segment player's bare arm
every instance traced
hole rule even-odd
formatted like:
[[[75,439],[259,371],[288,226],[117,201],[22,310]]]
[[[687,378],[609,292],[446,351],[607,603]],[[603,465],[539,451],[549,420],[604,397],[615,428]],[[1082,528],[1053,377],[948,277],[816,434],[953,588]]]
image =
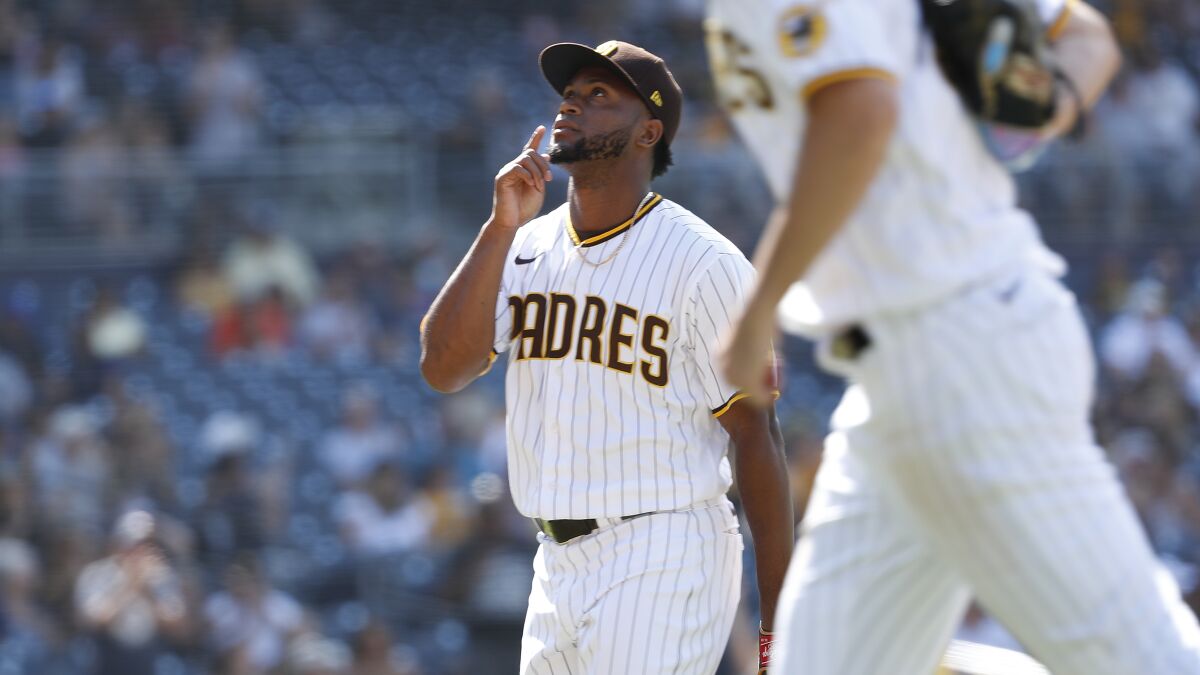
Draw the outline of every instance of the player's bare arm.
[[[1061,30],[1052,36],[1052,49],[1059,67],[1078,92],[1080,101],[1076,101],[1074,94],[1061,87],[1058,95],[1058,112],[1048,131],[1053,136],[1063,135],[1072,128],[1079,113],[1078,104],[1082,103],[1085,109],[1090,109],[1100,98],[1119,69],[1121,60],[1120,51],[1107,19],[1094,8],[1083,2],[1071,2],[1066,9]]]
[[[546,182],[552,179],[547,156],[538,152],[546,127],[539,126],[516,158],[502,167],[495,178],[492,213],[464,258],[439,293],[422,323],[421,338],[422,351],[420,364],[423,376],[433,389],[446,393],[461,390],[485,370],[490,360],[495,328],[495,306],[505,260],[518,229],[537,215],[544,202]]]
[[[808,102],[809,118],[788,202],[772,214],[752,261],[759,272],[758,281],[741,318],[724,347],[720,364],[729,383],[760,401],[766,400],[769,393],[759,375],[765,369],[774,330],[774,310],[790,285],[803,276],[812,263],[854,211],[880,167],[897,123],[898,107],[895,83],[881,78],[863,78],[833,84],[817,91]]]
[[[754,547],[763,629],[772,632],[777,601],[792,553],[794,536],[794,523],[787,467],[782,436],[773,404],[764,407],[742,398],[718,419],[729,435],[734,447],[733,458],[736,481],[744,512],[751,531]]]

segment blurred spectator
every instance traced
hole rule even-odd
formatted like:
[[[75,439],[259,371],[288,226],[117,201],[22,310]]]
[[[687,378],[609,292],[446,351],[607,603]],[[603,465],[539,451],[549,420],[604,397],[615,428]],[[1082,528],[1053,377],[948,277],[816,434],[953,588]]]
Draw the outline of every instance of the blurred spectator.
[[[340,425],[326,434],[320,445],[319,459],[339,484],[344,487],[352,487],[361,483],[380,462],[398,458],[402,453],[401,439],[394,428],[380,420],[378,412],[378,394],[364,383],[346,387],[342,397],[342,420]]]
[[[120,499],[148,499],[157,509],[171,509],[177,505],[174,478],[176,474],[173,459],[173,448],[154,410],[130,397],[124,386],[113,377],[106,383],[105,392],[111,408],[111,420],[108,425],[108,435],[114,450],[114,489]]]
[[[343,643],[315,634],[305,634],[294,639],[288,650],[286,675],[349,675],[352,662],[350,651]]]
[[[1094,293],[1087,299],[1085,304],[1099,313],[1099,318],[1106,321],[1125,307],[1131,282],[1129,275],[1128,263],[1125,256],[1110,251],[1103,255],[1097,264],[1097,278],[1093,284]]]
[[[337,17],[321,0],[291,0],[281,8],[271,3],[262,3],[260,10],[267,10],[266,22],[274,27],[277,23],[288,30],[294,42],[304,45],[316,45],[330,38],[337,25]],[[279,13],[280,8],[285,13],[282,17]]]
[[[60,638],[53,620],[39,604],[36,595],[39,578],[37,552],[27,543],[18,539],[4,538],[0,540],[0,659],[7,663],[15,662],[22,672],[40,672],[49,656],[49,652]]]
[[[20,363],[0,348],[0,428],[15,423],[28,409],[32,400],[32,384]]]
[[[1152,357],[1144,374],[1128,393],[1128,408],[1122,418],[1125,425],[1140,425],[1152,429],[1164,451],[1174,463],[1180,461],[1194,443],[1193,414],[1183,386],[1184,380],[1165,355],[1158,353]]]
[[[61,190],[66,227],[72,232],[97,232],[108,242],[128,238],[134,227],[123,174],[124,152],[121,141],[111,123],[105,117],[93,117],[83,120],[68,142],[61,161]]]
[[[11,108],[15,100],[14,81],[14,65],[21,35],[22,24],[20,15],[18,11],[16,0],[0,0],[0,108]]]
[[[309,254],[294,241],[276,230],[275,216],[268,207],[251,210],[246,231],[232,242],[224,257],[222,265],[224,273],[239,300],[249,302],[261,299],[273,289],[279,289],[291,307],[306,307],[315,296],[319,282],[317,270]]]
[[[1113,319],[1103,330],[1100,339],[1100,351],[1104,364],[1122,378],[1129,380],[1136,379],[1145,373],[1153,356],[1161,355],[1180,377],[1186,377],[1195,361],[1195,350],[1186,331],[1180,321],[1167,313],[1166,290],[1158,281],[1143,280],[1131,289],[1126,310]]]
[[[96,533],[102,532],[110,501],[111,478],[113,473],[109,449],[100,435],[99,423],[92,412],[82,407],[68,407],[56,411],[50,420],[48,433],[34,441],[30,450],[29,463],[41,527],[72,529],[80,528]]]
[[[31,521],[34,507],[32,496],[33,491],[17,466],[6,461],[0,470],[0,537],[13,538],[29,538],[33,532]]]
[[[22,148],[17,126],[6,110],[3,103],[4,93],[0,91],[0,236],[10,236],[17,230],[24,215],[19,211],[22,204],[22,193],[24,186],[24,174],[27,168],[26,154]],[[0,89],[5,87],[4,65],[0,63]],[[4,19],[0,16],[0,33],[6,29],[2,26]]]
[[[1155,250],[1145,267],[1144,277],[1161,284],[1166,294],[1167,303],[1172,304],[1180,298],[1188,291],[1188,283],[1186,263],[1181,251],[1176,246],[1164,246]]]
[[[94,304],[84,319],[85,352],[91,359],[103,364],[109,364],[133,357],[143,349],[146,337],[147,328],[145,322],[139,314],[123,305],[118,298],[114,288],[108,285],[102,285],[98,290]]]
[[[530,554],[535,532],[528,519],[517,512],[508,497],[503,479],[493,475],[484,475],[473,481],[473,492],[481,503],[477,528],[454,559],[443,594],[452,600],[462,603],[482,616],[522,618],[527,608],[528,592],[520,590],[528,583]]]
[[[430,551],[439,553],[453,550],[462,544],[472,533],[476,526],[476,505],[458,485],[456,474],[450,466],[445,464],[434,465],[425,480],[421,495],[422,501],[428,504],[431,524],[429,541],[427,547]]]
[[[1114,31],[1121,45],[1128,48],[1140,48],[1144,43],[1148,34],[1147,19],[1145,12],[1145,3],[1140,0],[1111,0],[1111,9],[1109,13],[1113,23]]]
[[[212,348],[215,356],[222,357],[235,353],[248,353],[269,360],[282,356],[291,344],[292,334],[292,318],[282,295],[277,288],[272,288],[261,299],[239,303],[217,317],[212,329]]]
[[[193,155],[202,167],[214,168],[229,167],[255,149],[259,144],[263,97],[261,77],[250,56],[235,44],[230,27],[222,21],[214,20],[201,29],[199,37],[199,52],[188,83],[187,105],[192,128],[190,140]]]
[[[75,329],[70,390],[76,400],[85,400],[99,393],[107,376],[142,352],[145,343],[147,327],[144,321],[137,313],[121,304],[114,289],[108,285],[100,285],[92,304]]]
[[[255,552],[261,550],[267,541],[264,523],[264,504],[258,489],[261,484],[253,480],[248,470],[249,455],[259,440],[260,434],[254,422],[246,416],[228,412],[215,413],[206,423],[203,431],[204,445],[211,456],[203,500],[195,515],[195,526],[201,559],[212,572],[224,569],[238,554],[248,551]]]
[[[226,663],[235,665],[228,672],[260,674],[282,665],[288,643],[303,630],[304,614],[302,607],[290,596],[271,587],[254,556],[242,556],[226,569],[224,576],[224,590],[217,592],[206,601],[204,613],[209,626],[213,645]]]
[[[178,159],[170,137],[170,132],[164,120],[141,103],[126,102],[120,109],[120,132],[128,153],[123,160],[137,169],[128,178],[126,189],[129,212],[139,232],[167,230],[174,225],[191,194],[189,179]]]
[[[339,498],[333,510],[344,541],[349,549],[362,556],[368,557],[409,552],[427,546],[434,522],[433,508],[427,500],[414,496],[409,478],[395,462],[382,461],[374,468],[363,490],[348,492]]]
[[[349,278],[344,274],[333,274],[327,278],[322,296],[306,310],[300,322],[299,333],[302,342],[316,358],[343,363],[356,363],[364,361],[370,355],[372,323],[366,307],[355,294]]]
[[[1196,186],[1197,169],[1200,165],[1200,151],[1197,140],[1197,130],[1200,123],[1200,93],[1194,80],[1179,64],[1165,58],[1158,45],[1148,42],[1133,53],[1133,65],[1124,94],[1129,115],[1108,125],[1108,133],[1119,134],[1129,140],[1126,147],[1130,154],[1121,161],[1130,162],[1143,174],[1142,186],[1160,190],[1161,198],[1152,192],[1147,195],[1151,201],[1165,201],[1167,206],[1177,209],[1184,208]]]
[[[389,326],[409,309],[404,302],[397,302],[397,289],[406,290],[412,283],[405,266],[397,264],[385,242],[369,238],[351,243],[340,262],[337,270],[347,278],[355,295],[361,298],[372,314],[385,326]]]
[[[113,555],[94,562],[82,571],[76,587],[76,606],[81,625],[95,636],[97,651],[95,672],[99,675],[118,673],[133,675],[155,675],[160,657],[169,652],[168,642],[185,637],[188,627],[186,621],[188,615],[178,577],[161,546],[156,542],[154,517],[146,511],[133,511],[121,517],[113,534]]]
[[[39,40],[31,41],[25,49],[18,50],[15,88],[18,115],[23,135],[29,145],[37,147],[59,146],[64,142],[80,114],[84,100],[83,54],[78,48],[66,42],[61,35],[48,31]]]
[[[266,542],[259,497],[245,467],[246,460],[241,454],[227,454],[214,461],[207,476],[204,500],[197,513],[196,522],[200,555],[210,569],[218,569],[240,552],[261,550]]]
[[[45,567],[44,580],[40,592],[42,602],[63,630],[71,630],[78,626],[76,604],[76,585],[82,571],[102,554],[108,537],[107,533],[93,532],[77,529],[58,529],[54,530],[38,530],[35,536],[42,552],[41,558]]]
[[[1195,150],[1197,126],[1200,121],[1200,95],[1196,83],[1183,67],[1163,56],[1162,46],[1149,42],[1133,52],[1133,70],[1129,82],[1129,96],[1140,115],[1140,123],[1132,129],[1144,133],[1146,147],[1153,151],[1173,153]]]
[[[394,647],[393,637],[387,625],[377,620],[373,620],[355,636],[353,643],[354,656],[352,672],[356,675],[421,675],[418,661],[411,647],[406,646]]]
[[[231,310],[235,301],[233,290],[228,280],[221,272],[217,259],[208,248],[202,247],[193,251],[184,262],[175,287],[176,297],[184,309],[194,312],[210,319],[224,315]]]
[[[30,309],[21,306],[21,302],[14,297],[6,307],[0,307],[0,349],[14,358],[33,379],[38,379],[43,371],[43,346],[31,328],[34,318]]]
[[[243,306],[243,310],[240,315],[244,348],[261,357],[271,360],[283,356],[293,343],[293,316],[280,288],[270,288],[265,296],[247,306]]]
[[[21,146],[17,127],[14,121],[0,107],[0,177],[10,181],[17,179],[25,164],[25,153]]]

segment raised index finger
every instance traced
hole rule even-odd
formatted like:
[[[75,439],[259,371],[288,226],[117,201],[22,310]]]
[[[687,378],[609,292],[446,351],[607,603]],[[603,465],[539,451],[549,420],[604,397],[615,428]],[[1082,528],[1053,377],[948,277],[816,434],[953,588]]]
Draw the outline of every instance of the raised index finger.
[[[544,125],[539,125],[534,131],[524,148],[526,151],[531,149],[536,151],[540,144],[546,129]]]

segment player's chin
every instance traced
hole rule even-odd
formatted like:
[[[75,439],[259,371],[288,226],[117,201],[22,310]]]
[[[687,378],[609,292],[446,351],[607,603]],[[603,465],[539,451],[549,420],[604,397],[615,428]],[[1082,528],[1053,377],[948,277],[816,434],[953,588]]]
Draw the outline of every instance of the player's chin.
[[[548,155],[550,163],[558,165],[570,164],[578,160],[577,153],[573,147],[560,144],[554,144],[549,148]]]

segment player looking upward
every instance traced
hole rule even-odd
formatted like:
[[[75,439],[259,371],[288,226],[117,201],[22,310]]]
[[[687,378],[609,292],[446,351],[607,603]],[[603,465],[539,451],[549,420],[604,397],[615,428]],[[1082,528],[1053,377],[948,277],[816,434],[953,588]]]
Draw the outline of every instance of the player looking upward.
[[[497,355],[505,354],[509,479],[515,505],[541,529],[520,661],[521,674],[713,673],[722,657],[740,594],[742,538],[726,492],[732,484],[727,450],[731,443],[745,512],[754,537],[763,616],[771,616],[791,552],[792,520],[782,443],[772,403],[754,404],[724,381],[712,360],[718,336],[729,327],[754,279],[751,264],[728,240],[686,209],[650,191],[651,179],[666,171],[682,105],[682,93],[662,59],[632,44],[611,41],[594,49],[578,44],[553,44],[540,55],[542,72],[561,97],[548,156],[537,152],[546,129],[538,127],[518,157],[501,169],[495,180],[493,211],[473,245],[429,309],[422,331],[422,372],[434,389],[458,391],[484,372]],[[567,202],[540,218],[551,162],[571,175]]]

